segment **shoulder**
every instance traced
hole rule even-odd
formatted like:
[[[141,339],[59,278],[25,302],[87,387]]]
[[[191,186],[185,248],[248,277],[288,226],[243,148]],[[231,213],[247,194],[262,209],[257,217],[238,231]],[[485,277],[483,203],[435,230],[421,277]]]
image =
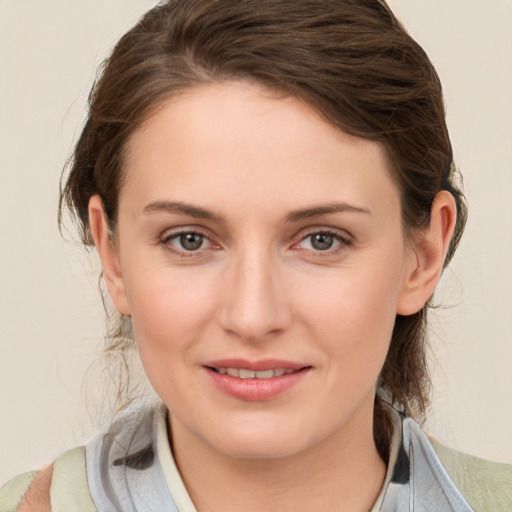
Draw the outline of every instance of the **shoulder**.
[[[475,511],[512,512],[512,465],[489,461],[448,448],[434,438],[429,436],[429,441],[441,463],[451,479]]]
[[[395,415],[394,429],[388,471],[391,475],[383,500],[384,510],[407,510],[411,507],[415,510],[431,510],[479,512],[512,512],[512,466],[488,461],[450,449],[425,433],[419,424],[412,419],[403,416],[399,418]]]
[[[25,510],[33,512],[88,512],[96,512],[88,487],[86,474],[85,447],[78,447],[65,453],[56,459],[52,465],[41,470],[23,474],[13,479],[0,489],[0,511],[5,512],[24,512]]]
[[[34,481],[39,472],[40,471],[32,471],[20,475],[7,482],[4,486],[0,488],[0,511],[5,512],[13,512],[18,510],[20,504],[24,499],[31,485]]]

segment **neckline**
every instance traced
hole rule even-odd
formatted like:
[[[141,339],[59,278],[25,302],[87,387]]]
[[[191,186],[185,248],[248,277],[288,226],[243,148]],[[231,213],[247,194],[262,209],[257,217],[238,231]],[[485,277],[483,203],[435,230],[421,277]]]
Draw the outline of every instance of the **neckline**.
[[[157,455],[160,463],[164,478],[172,498],[180,512],[197,512],[197,511],[189,495],[178,468],[176,464],[170,443],[168,432],[168,416],[169,412],[165,404],[162,404],[157,413],[156,431],[157,439]],[[390,443],[390,450],[385,477],[381,490],[370,512],[379,512],[383,503],[387,488],[392,480],[401,444],[401,420],[399,415],[392,407],[388,407],[393,428],[393,432]]]

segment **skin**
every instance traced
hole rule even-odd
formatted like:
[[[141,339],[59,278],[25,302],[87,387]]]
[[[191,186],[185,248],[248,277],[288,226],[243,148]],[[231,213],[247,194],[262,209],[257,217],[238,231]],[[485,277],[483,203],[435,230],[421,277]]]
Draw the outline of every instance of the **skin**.
[[[53,465],[43,467],[31,484],[23,501],[17,509],[17,512],[51,512],[50,492],[49,494],[53,472]]]
[[[139,353],[149,380],[169,409],[174,455],[197,510],[363,510],[370,510],[382,486],[386,466],[378,456],[372,433],[375,386],[388,349],[396,313],[406,315],[418,311],[433,292],[439,278],[456,216],[452,195],[442,191],[433,203],[431,226],[412,240],[404,239],[398,189],[391,176],[384,150],[377,143],[347,135],[328,124],[309,106],[296,97],[280,97],[254,84],[226,82],[199,86],[166,102],[136,131],[130,142],[119,200],[119,216],[114,240],[110,239],[101,201],[97,195],[90,200],[90,222],[111,298],[120,312],[131,316]],[[213,386],[204,362],[234,357],[252,361],[273,358],[296,362],[310,368],[295,386],[270,400],[249,401],[229,396]],[[184,249],[182,233],[199,233],[199,250]],[[170,208],[168,202],[191,205],[196,211]],[[335,206],[337,211],[312,213],[312,209]]]

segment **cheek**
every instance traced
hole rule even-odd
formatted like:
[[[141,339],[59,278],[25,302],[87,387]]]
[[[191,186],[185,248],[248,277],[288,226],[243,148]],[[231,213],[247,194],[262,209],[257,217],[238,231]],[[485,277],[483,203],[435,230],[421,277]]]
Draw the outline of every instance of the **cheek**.
[[[136,276],[127,283],[127,293],[131,311],[134,331],[141,358],[145,356],[157,358],[162,355],[161,361],[165,361],[165,354],[186,350],[211,317],[213,304],[209,297],[210,287],[208,281],[203,280],[202,285],[199,289],[198,279],[184,273],[176,273],[164,268],[137,272]]]
[[[353,269],[345,273],[341,272],[330,279],[316,285],[314,293],[304,293],[301,300],[304,312],[318,340],[324,340],[333,359],[346,358],[357,362],[358,366],[353,371],[366,367],[373,367],[382,363],[386,356],[395,321],[400,287],[401,268],[398,264],[384,267],[379,265],[374,266],[374,272],[369,265],[357,271]]]
[[[332,391],[337,398],[337,402],[356,407],[369,393],[373,394],[388,352],[395,319],[395,312],[386,301],[385,294],[372,294],[360,287],[348,285],[336,293],[332,293],[331,298],[326,293],[324,304],[318,303],[315,309],[317,330],[314,337],[318,340],[323,340],[322,348],[325,355],[324,364],[327,370],[325,374],[324,389]]]
[[[205,283],[201,289],[197,288],[198,283],[177,273],[173,273],[166,269],[151,269],[146,272],[139,270],[134,278],[128,282],[127,289],[131,310],[133,330],[141,363],[152,386],[164,402],[178,406],[183,403],[187,394],[183,392],[181,384],[187,382],[191,393],[197,383],[188,381],[188,372],[197,360],[197,341],[205,337],[212,317],[212,302],[208,297],[209,286]]]

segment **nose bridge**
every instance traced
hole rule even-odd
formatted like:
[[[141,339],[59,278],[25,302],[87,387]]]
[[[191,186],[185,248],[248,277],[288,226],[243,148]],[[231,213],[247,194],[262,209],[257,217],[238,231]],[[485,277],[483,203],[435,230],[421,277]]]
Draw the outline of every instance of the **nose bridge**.
[[[286,328],[290,318],[289,305],[285,299],[286,295],[282,287],[283,278],[278,259],[271,251],[255,244],[248,243],[233,255],[228,273],[226,290],[221,318],[224,329],[247,341],[259,341]]]

